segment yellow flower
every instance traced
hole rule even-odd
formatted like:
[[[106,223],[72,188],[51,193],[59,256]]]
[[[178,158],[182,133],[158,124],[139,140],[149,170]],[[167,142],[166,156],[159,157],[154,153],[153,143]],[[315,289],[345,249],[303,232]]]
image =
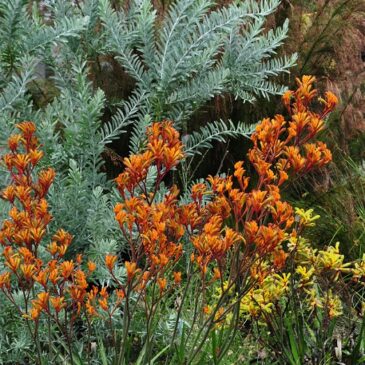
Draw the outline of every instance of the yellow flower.
[[[283,273],[281,274],[273,274],[266,276],[266,278],[254,288],[249,291],[241,300],[241,314],[258,319],[262,316],[264,318],[264,314],[270,314],[275,305],[284,297],[289,288],[291,273]]]
[[[315,262],[317,250],[312,248],[308,241],[305,238],[301,237],[290,236],[288,244],[288,248],[289,252],[291,252],[296,251],[295,260],[298,263],[302,265],[306,265],[307,264],[311,265]]]
[[[341,315],[342,315],[342,303],[340,299],[337,295],[333,295],[332,291],[329,291],[328,295],[329,296],[323,299],[323,304],[326,309],[327,309],[330,319],[332,319]]]
[[[321,217],[318,215],[313,216],[314,209],[305,210],[301,208],[297,208],[296,206],[295,211],[296,215],[298,216],[302,225],[309,227],[315,226],[315,223],[313,223]]]
[[[322,272],[320,271],[327,270],[331,270],[336,272],[335,279],[336,280],[338,279],[340,272],[347,272],[351,270],[347,268],[352,264],[350,263],[344,263],[344,255],[340,254],[339,249],[339,242],[337,242],[335,246],[330,246],[325,250],[321,250],[318,252],[317,259],[315,264],[317,271]]]
[[[354,263],[354,267],[352,270],[353,275],[354,279],[360,279],[365,277],[365,254],[363,254],[362,259],[358,262]]]
[[[282,290],[284,290],[288,289],[289,285],[289,280],[291,276],[291,274],[289,273],[284,273],[280,276],[281,275],[275,275],[279,282],[279,286],[280,286]]]
[[[307,267],[299,265],[296,270],[296,274],[297,273],[301,276],[299,284],[303,287],[306,286],[313,284],[312,278],[315,271],[315,270],[312,266],[309,270]]]
[[[321,301],[318,297],[316,290],[313,288],[309,289],[311,290],[305,290],[308,295],[307,301],[311,309],[322,308],[323,308],[322,302]]]

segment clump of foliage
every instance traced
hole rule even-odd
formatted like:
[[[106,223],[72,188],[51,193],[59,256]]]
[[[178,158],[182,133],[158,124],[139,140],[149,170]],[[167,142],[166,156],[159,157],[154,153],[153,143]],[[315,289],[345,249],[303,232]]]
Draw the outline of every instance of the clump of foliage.
[[[331,161],[331,154],[324,143],[312,141],[324,127],[323,119],[337,104],[336,96],[329,92],[319,101],[325,104],[320,115],[310,110],[310,104],[316,93],[312,86],[314,78],[305,76],[298,83],[298,90],[285,92],[283,100],[291,116],[288,122],[280,115],[261,121],[252,137],[253,146],[247,155],[257,174],[256,182],[250,182],[241,161],[236,163],[233,175],[209,177],[206,182],[193,185],[188,200],[182,199],[176,186],[166,187],[164,179],[184,158],[184,147],[171,121],[156,122],[146,130],[146,147],[140,152],[124,159],[125,170],[115,180],[121,199],[114,207],[115,216],[128,247],[128,260],[110,252],[99,262],[86,260],[78,253],[72,260],[65,257],[73,237],[61,228],[47,238],[47,227],[52,219],[45,197],[56,175],[52,168],[37,170],[43,155],[35,136],[36,126],[31,122],[23,122],[17,125],[21,133],[12,135],[8,141],[9,152],[2,159],[12,181],[2,192],[1,197],[10,204],[9,219],[4,220],[0,233],[5,269],[0,275],[0,287],[3,294],[15,307],[32,340],[33,351],[25,353],[23,359],[41,364],[50,358],[57,362],[68,361],[72,364],[99,361],[103,363],[223,363],[243,320],[265,322],[276,336],[283,333],[275,326],[281,308],[287,308],[285,302],[297,301],[302,289],[304,298],[301,305],[323,312],[323,320],[328,324],[342,314],[344,301],[334,290],[342,273],[348,274],[359,283],[365,276],[364,260],[345,264],[337,246],[316,252],[302,236],[302,230],[316,219],[311,213],[297,210],[298,221],[291,205],[281,199],[280,188],[289,178],[323,166]],[[295,334],[286,328],[290,335],[289,345],[294,357],[289,356],[285,339],[279,343],[288,362],[295,364],[309,354],[301,348],[294,351]],[[362,349],[359,341],[350,355],[358,362]],[[142,318],[147,325],[142,333],[137,325]],[[99,351],[91,351],[94,342]]]
[[[333,156],[324,143],[314,141],[338,100],[331,92],[316,101],[311,76],[298,80],[298,91],[290,91],[274,81],[295,63],[297,55],[277,57],[276,52],[288,34],[288,23],[268,31],[267,18],[277,10],[280,0],[246,1],[175,0],[159,14],[154,0],[133,0],[120,3],[108,0],[52,1],[0,0],[0,147],[4,155],[0,169],[2,196],[0,203],[1,226],[0,295],[0,364],[84,364],[229,364],[253,361],[271,364],[319,364],[337,362],[356,364],[364,363],[364,258],[361,244],[354,246],[350,235],[342,243],[350,245],[351,259],[341,254],[337,243],[334,247],[325,219],[326,235],[305,228],[319,222],[311,210],[299,209],[284,201],[282,194],[288,183],[313,171],[322,172]],[[333,1],[302,6],[301,26],[314,21],[314,27],[306,27],[304,39],[290,32],[300,46],[299,66],[327,74],[339,69],[324,46],[328,39],[332,46],[346,19],[360,7],[360,1]],[[219,96],[254,102],[256,98],[282,94],[290,120],[280,115],[262,121],[256,128],[225,120],[212,120],[200,128],[198,114],[205,114],[208,103]],[[210,177],[192,184],[197,161],[217,142],[226,142],[228,138],[251,136],[248,164],[236,162],[232,174]],[[356,216],[361,228],[365,225],[363,202],[359,197]],[[104,161],[110,157],[115,166],[112,170]],[[353,111],[347,105],[340,118]],[[119,175],[114,183],[107,177]],[[319,238],[323,247],[316,249]]]
[[[314,209],[322,218],[311,232],[311,238],[316,241],[318,247],[323,247],[327,242],[339,240],[343,252],[347,258],[361,257],[365,247],[363,237],[363,221],[359,207],[363,205],[364,197],[362,176],[359,168],[362,164],[365,126],[364,121],[364,87],[363,66],[364,32],[363,21],[365,8],[362,0],[344,1],[339,0],[313,1],[294,0],[283,4],[282,12],[275,13],[277,20],[286,15],[290,20],[290,37],[286,43],[286,50],[298,51],[297,66],[291,69],[292,74],[297,75],[308,73],[316,76],[319,89],[330,89],[338,95],[340,103],[328,121],[328,130],[322,137],[333,153],[333,164],[323,173],[316,174],[299,181],[290,190],[292,198],[298,206]]]
[[[205,103],[216,95],[229,93],[245,101],[252,100],[258,95],[269,95],[284,92],[284,87],[273,82],[277,74],[284,72],[295,62],[295,55],[281,58],[275,57],[275,53],[287,35],[287,22],[273,31],[265,32],[264,20],[278,8],[279,0],[262,2],[248,1],[243,4],[225,5],[218,9],[213,1],[177,1],[169,7],[164,20],[160,19],[148,0],[135,0],[116,5],[116,1],[95,0],[73,1],[52,1],[0,0],[0,151],[8,151],[7,139],[17,130],[16,125],[25,120],[37,120],[37,133],[44,155],[37,165],[37,169],[53,168],[57,173],[47,195],[48,206],[53,218],[46,227],[46,239],[52,240],[52,233],[61,226],[74,237],[66,252],[65,261],[75,260],[76,253],[85,253],[98,264],[107,253],[114,254],[122,252],[127,245],[113,216],[113,207],[118,199],[116,189],[106,177],[120,173],[122,157],[115,153],[113,158],[118,170],[113,172],[105,162],[105,157],[111,146],[126,155],[139,152],[144,146],[146,128],[155,120],[167,118],[176,120],[175,128],[186,131],[184,136],[186,163],[177,165],[183,182],[182,190],[187,191],[192,177],[191,159],[212,147],[213,141],[225,141],[230,137],[248,136],[253,130],[242,123],[215,121],[189,135],[187,125],[194,123],[193,112],[205,108]],[[0,363],[32,362],[33,358],[23,354],[34,351],[32,335],[23,330],[23,320],[7,304],[0,307],[4,333],[0,334]],[[53,322],[49,329],[55,334],[51,341],[46,331],[40,329],[38,343],[48,343],[47,351],[52,352],[60,343],[67,348],[66,338]],[[1,190],[12,182],[7,169],[0,166]],[[8,218],[8,202],[0,201],[1,222]],[[95,283],[105,283],[106,277],[103,271],[93,273]],[[22,302],[22,292],[12,292],[16,304]],[[143,334],[143,321],[136,321],[136,331]],[[118,66],[121,73],[122,84],[115,70]],[[100,328],[101,334],[108,331],[105,326]],[[168,325],[160,331],[165,336]],[[127,137],[123,140],[119,140],[121,134]]]
[[[23,120],[38,120],[38,133],[46,155],[41,164],[55,168],[58,173],[49,195],[50,206],[54,213],[52,225],[65,227],[75,238],[69,252],[89,247],[98,241],[111,247],[118,236],[113,219],[108,213],[115,200],[111,185],[106,178],[104,158],[112,142],[119,148],[118,140],[122,134],[130,133],[125,153],[137,153],[142,148],[145,131],[153,120],[173,119],[177,129],[186,131],[193,114],[216,95],[230,94],[245,101],[253,101],[257,95],[266,96],[282,93],[286,88],[274,82],[274,76],[287,71],[295,62],[296,56],[275,57],[276,51],[287,36],[288,22],[267,33],[264,27],[265,19],[278,8],[279,0],[265,1],[259,4],[252,0],[215,8],[215,2],[208,0],[179,0],[170,5],[163,20],[159,18],[150,0],[134,0],[118,7],[111,0],[54,1],[30,2],[22,0],[10,1],[0,0],[0,112],[0,143],[5,147],[7,138],[14,130],[15,124]],[[248,136],[253,130],[244,124],[220,121],[214,121],[191,134],[185,134],[189,160],[211,147],[214,141],[224,141],[232,137]],[[193,177],[191,164],[187,163],[179,165],[185,191]],[[113,80],[102,90],[97,87],[106,74]],[[116,64],[121,71],[124,84],[119,84],[115,70]],[[103,231],[99,222],[101,214],[108,230]],[[124,89],[122,94],[114,94],[112,90]],[[112,160],[118,162],[122,159],[118,156]]]
[[[253,1],[235,3],[213,10],[214,2],[208,1],[179,0],[172,4],[160,25],[157,22],[156,12],[148,0],[131,4],[127,10],[113,11],[108,1],[101,1],[101,19],[107,32],[107,48],[116,54],[116,58],[136,82],[136,88],[146,93],[147,105],[155,119],[170,118],[174,120],[177,127],[195,111],[215,95],[228,92],[244,100],[253,101],[257,95],[264,96],[283,93],[284,88],[269,81],[269,77],[283,72],[293,65],[296,57],[267,59],[272,56],[287,34],[288,24],[263,34],[265,18],[277,8],[280,2],[276,0],[265,1],[259,4]],[[140,52],[134,53],[135,47]]]

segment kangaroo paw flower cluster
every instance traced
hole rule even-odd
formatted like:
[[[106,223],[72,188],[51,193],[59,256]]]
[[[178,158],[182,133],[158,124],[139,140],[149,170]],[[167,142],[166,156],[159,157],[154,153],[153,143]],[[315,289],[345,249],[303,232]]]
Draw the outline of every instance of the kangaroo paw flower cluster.
[[[85,320],[89,329],[96,320],[110,325],[110,336],[120,359],[124,358],[125,345],[130,342],[129,333],[133,317],[137,312],[145,314],[147,333],[146,345],[150,346],[152,329],[158,312],[171,307],[173,297],[177,317],[172,342],[176,336],[182,308],[187,302],[196,305],[189,311],[190,333],[195,330],[204,338],[212,331],[224,329],[226,324],[246,318],[265,323],[286,303],[294,289],[311,311],[322,309],[330,319],[342,314],[342,302],[335,290],[344,275],[351,275],[354,283],[362,283],[364,279],[364,260],[347,264],[338,246],[315,250],[301,235],[304,228],[313,226],[318,218],[311,210],[295,209],[282,198],[281,189],[288,180],[324,166],[331,161],[331,153],[324,143],[314,140],[324,128],[324,119],[338,102],[331,92],[318,100],[321,107],[316,113],[311,106],[317,95],[313,77],[305,76],[297,80],[298,88],[282,95],[289,118],[280,115],[262,120],[251,137],[252,145],[247,157],[254,170],[249,177],[244,161],[236,162],[232,175],[211,177],[191,187],[189,199],[181,199],[177,185],[164,186],[184,157],[184,147],[171,121],[155,122],[146,130],[147,144],[141,152],[124,159],[124,171],[114,180],[121,197],[113,209],[127,248],[123,260],[116,252],[105,254],[104,267],[109,280],[98,283],[94,273],[98,265],[79,254],[69,260],[66,255],[73,237],[61,228],[53,234],[49,233],[52,217],[49,211],[46,196],[55,177],[54,169],[39,170],[37,166],[43,155],[35,134],[36,128],[33,122],[23,122],[16,126],[21,132],[10,137],[8,142],[9,152],[2,159],[12,183],[1,192],[1,197],[10,204],[9,217],[2,224],[0,235],[5,269],[0,275],[0,289],[29,323],[34,323],[35,332],[43,316],[54,321],[68,340],[77,320]],[[19,306],[13,295],[19,290],[23,293],[24,303]],[[113,328],[120,319],[123,323],[121,334]],[[190,284],[195,286],[194,296],[190,291]]]
[[[88,285],[87,278],[94,269],[93,263],[89,262],[89,270],[82,270],[82,255],[77,256],[75,260],[64,260],[64,256],[72,240],[72,236],[68,233],[61,229],[52,236],[48,245],[44,245],[46,253],[40,249],[47,234],[47,226],[53,218],[48,210],[46,195],[55,177],[55,171],[51,168],[37,171],[37,165],[44,154],[39,148],[39,143],[35,135],[36,127],[33,122],[23,122],[17,125],[20,133],[10,136],[8,144],[11,153],[4,155],[2,160],[9,172],[12,183],[1,192],[1,197],[10,203],[9,219],[3,221],[0,233],[0,242],[3,247],[3,255],[7,270],[0,274],[0,288],[4,293],[18,308],[25,318],[38,321],[42,313],[52,317],[58,322],[59,313],[63,310],[72,310],[72,321],[76,318],[84,307]],[[25,300],[24,306],[18,306],[13,295],[13,285],[15,290],[22,290]]]

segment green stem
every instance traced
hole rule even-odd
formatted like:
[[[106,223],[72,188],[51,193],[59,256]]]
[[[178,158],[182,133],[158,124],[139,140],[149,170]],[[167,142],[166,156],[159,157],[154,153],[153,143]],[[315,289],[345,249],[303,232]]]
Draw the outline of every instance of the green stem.
[[[146,344],[146,348],[145,363],[150,364],[151,343],[151,330],[153,321],[153,317],[155,312],[154,309],[155,304],[157,310],[157,306],[155,302],[155,296],[156,286],[157,276],[156,276],[153,283],[151,301],[151,306],[150,311],[147,315],[147,325]],[[146,306],[146,310],[148,311],[148,309]]]
[[[187,296],[189,285],[190,287],[191,280],[191,276],[192,275],[188,274],[188,279],[184,292],[183,296],[181,300],[181,303],[178,309],[177,316],[174,327],[173,335],[171,340],[170,343],[170,347],[172,347],[174,341],[177,333],[178,325],[180,318],[184,302]]]
[[[120,345],[120,350],[117,362],[117,365],[124,365],[125,359],[125,352],[127,337],[128,337],[130,320],[129,317],[129,289],[126,294],[123,315],[123,333]]]
[[[70,359],[71,365],[74,365],[72,350],[71,340],[69,335],[68,328],[68,321],[66,307],[65,309],[65,329],[64,331],[68,348],[69,352]]]

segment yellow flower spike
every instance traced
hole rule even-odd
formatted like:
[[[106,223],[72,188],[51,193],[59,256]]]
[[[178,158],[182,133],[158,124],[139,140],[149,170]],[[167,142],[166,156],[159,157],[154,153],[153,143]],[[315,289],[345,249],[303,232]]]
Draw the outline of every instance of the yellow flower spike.
[[[305,238],[301,237],[290,237],[289,240],[288,244],[288,248],[289,252],[297,251],[296,252],[295,261],[303,265],[306,264],[312,264],[315,262],[316,258],[316,254],[317,250],[312,248],[308,241]]]
[[[353,278],[356,280],[360,280],[363,278],[365,278],[365,254],[363,254],[362,258],[359,262],[355,262],[354,264],[354,268],[351,270],[353,274]]]
[[[323,299],[323,305],[328,312],[328,315],[330,319],[332,319],[339,316],[343,314],[342,309],[342,303],[339,297],[338,296],[333,294],[332,291],[329,291],[328,296],[324,298]]]
[[[313,215],[314,210],[313,209],[305,210],[301,208],[297,208],[296,206],[295,210],[295,214],[299,217],[300,221],[301,224],[307,227],[310,227],[315,226],[315,223],[313,223],[321,217],[318,215]]]
[[[344,255],[340,254],[339,247],[339,242],[336,242],[335,246],[330,246],[325,250],[321,250],[318,252],[317,259],[315,265],[317,271],[320,272],[324,270],[331,270],[336,272],[335,279],[336,280],[338,279],[340,272],[347,272],[352,271],[348,268],[352,263],[344,263]]]
[[[301,287],[308,286],[313,284],[312,278],[315,271],[315,270],[312,266],[309,270],[307,267],[299,265],[296,270],[297,271],[295,272],[301,276],[300,281],[299,283]]]
[[[279,278],[280,282],[283,287],[288,288],[289,284],[289,282],[291,275],[290,273],[283,273],[281,276],[279,275],[276,276]]]
[[[305,291],[308,295],[307,301],[312,310],[316,309],[317,308],[323,308],[323,305],[321,301],[318,297],[317,292],[314,288],[309,289],[311,290],[305,290]]]
[[[264,305],[263,305],[261,309],[262,309],[262,311],[268,314],[272,313],[272,309],[274,305],[273,303],[268,303]]]

